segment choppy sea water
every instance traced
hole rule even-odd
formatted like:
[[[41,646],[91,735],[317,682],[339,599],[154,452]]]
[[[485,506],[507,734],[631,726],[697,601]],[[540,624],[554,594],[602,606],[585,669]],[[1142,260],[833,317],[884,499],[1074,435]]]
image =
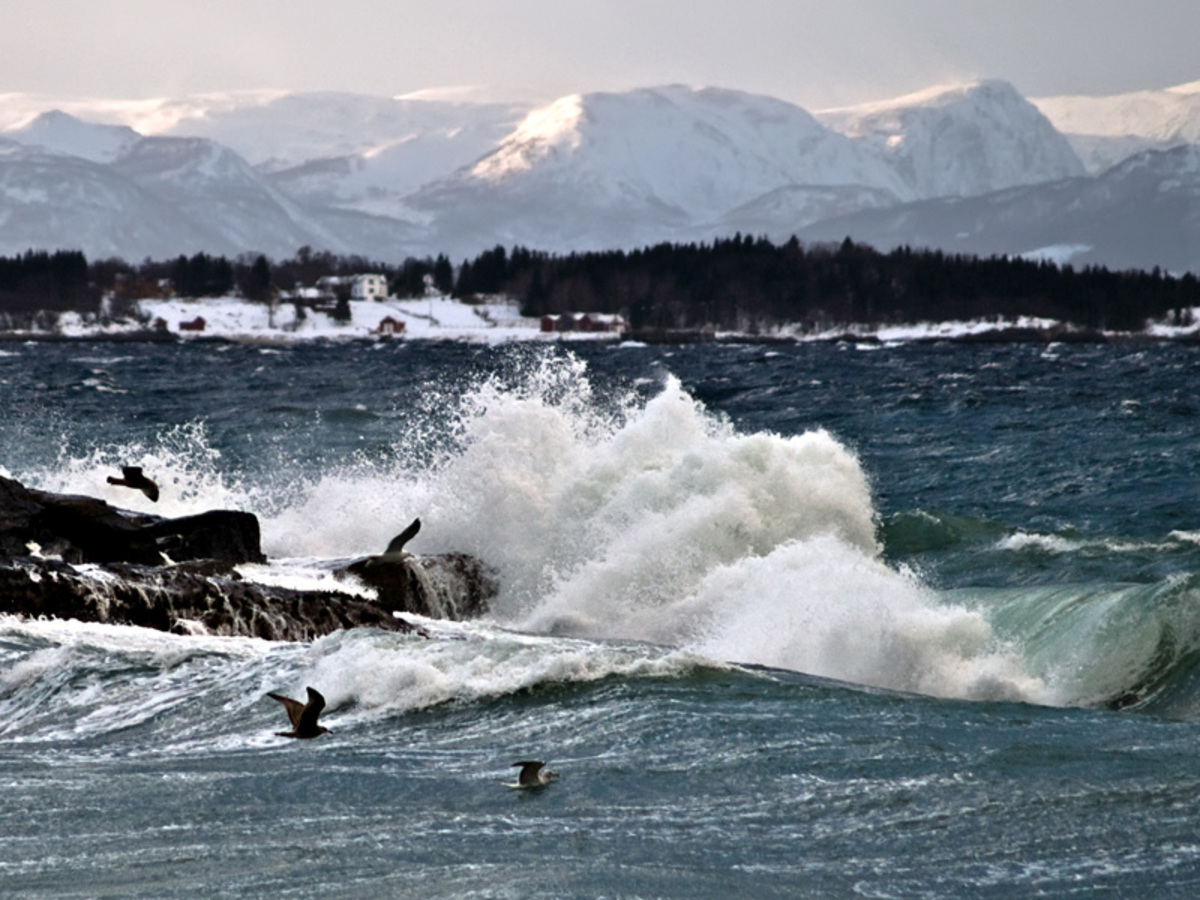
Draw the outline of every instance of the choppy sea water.
[[[0,347],[0,469],[34,487],[96,495],[119,505],[173,516],[221,506],[257,513],[271,563],[252,575],[294,585],[318,579],[316,560],[377,552],[416,514],[424,521],[413,552],[470,551],[497,566],[503,588],[489,619],[467,623],[425,622],[432,639],[359,629],[304,645],[162,634],[132,628],[0,619],[0,891],[5,896],[677,897],[1195,895],[1200,882],[1200,665],[1200,507],[1197,503],[1200,349],[1183,346],[901,345],[507,348],[402,342],[274,348],[232,345],[13,344]],[[326,694],[331,735],[288,742],[272,690],[300,696],[309,684]],[[507,790],[515,759],[546,758],[563,777],[540,793]],[[164,488],[159,505],[104,482],[119,464],[140,463]]]

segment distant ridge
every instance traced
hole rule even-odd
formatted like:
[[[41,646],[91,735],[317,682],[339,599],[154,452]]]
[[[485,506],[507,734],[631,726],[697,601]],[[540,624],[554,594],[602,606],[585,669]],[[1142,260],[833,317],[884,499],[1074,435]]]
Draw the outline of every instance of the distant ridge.
[[[1141,91],[1103,97],[1065,96],[1041,98],[1033,101],[1058,129],[1068,136],[1090,172],[1098,173],[1145,149],[1166,149],[1182,144],[1200,144],[1200,80],[1158,91]]]
[[[1126,223],[1116,223],[1088,184],[1137,154],[1200,141],[1200,82],[1119,97],[1026,99],[1010,84],[994,79],[932,88],[892,100],[812,113],[782,100],[723,88],[670,85],[619,92],[569,95],[543,106],[473,101],[439,92],[398,97],[254,91],[149,100],[56,100],[17,94],[0,94],[0,255],[35,249],[79,248],[89,255],[138,259],[197,253],[291,255],[302,245],[393,262],[445,252],[458,260],[500,243],[561,252],[709,240],[739,231],[770,236],[917,242],[971,252],[1032,252],[1045,247],[1088,247],[1075,258],[1119,266],[1194,266],[1200,239],[1189,225],[1198,174],[1187,167],[1188,154],[1138,163],[1161,178],[1120,176]],[[1083,196],[1092,197],[1094,222],[1078,222],[1061,205]],[[1138,192],[1168,185],[1174,206]]]

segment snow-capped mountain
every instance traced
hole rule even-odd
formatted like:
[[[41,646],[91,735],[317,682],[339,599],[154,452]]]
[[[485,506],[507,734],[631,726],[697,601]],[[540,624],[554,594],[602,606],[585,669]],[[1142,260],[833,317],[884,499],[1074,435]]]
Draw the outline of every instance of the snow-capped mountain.
[[[40,114],[26,124],[4,131],[5,137],[25,145],[63,156],[71,156],[97,163],[111,162],[127,151],[142,137],[137,132],[125,125],[108,125],[88,123],[58,110],[51,110]]]
[[[483,156],[515,128],[528,109],[522,104],[467,103],[405,98],[386,98],[340,93],[303,93],[246,101],[178,119],[163,134],[206,137],[234,149],[265,174],[272,185],[306,203],[402,218],[411,215],[404,198],[423,185]]]
[[[495,150],[474,164],[423,188],[410,198],[413,206],[431,216],[444,242],[465,234],[478,241],[493,233],[506,240],[555,250],[636,245],[707,224],[741,205],[782,188],[813,186],[874,192],[896,202],[907,196],[906,187],[889,166],[865,148],[825,128],[801,108],[771,98],[724,90],[672,86],[623,92],[572,95],[533,111]]]
[[[1043,114],[1005,81],[989,80],[949,87],[938,87],[885,102],[818,112],[815,117],[828,127],[870,145],[898,171],[913,198],[971,196],[1013,186],[1052,181],[1084,173],[1083,166],[1070,145]]]
[[[567,96],[544,106],[334,94],[253,92],[138,101],[49,101],[18,94],[0,94],[0,255],[32,248],[78,247],[91,256],[164,257],[201,251],[231,255],[259,251],[280,259],[304,245],[391,261],[443,252],[460,259],[497,244],[563,251],[709,239],[738,232],[771,236],[932,245],[970,252],[1030,252],[1050,247],[1109,265],[1178,266],[1198,256],[1188,154],[1133,158],[1099,177],[1090,177],[1050,115],[1079,140],[1125,141],[1128,148],[1200,139],[1200,82],[1109,113],[1074,98],[1049,98],[1035,107],[1005,82],[983,81],[815,115],[785,101],[731,90],[675,86]]]
[[[259,251],[263,249],[258,242],[270,234],[273,245],[294,248],[306,243],[315,243],[325,247],[336,240],[336,235],[322,232],[292,200],[270,187],[248,163],[230,149],[202,138],[147,137],[141,140],[112,164],[113,171],[168,203],[199,229],[220,223],[220,230],[212,236],[244,251]]]
[[[159,258],[202,251],[232,255],[258,251],[282,258],[305,244],[344,253],[393,255],[400,242],[410,236],[403,223],[333,210],[310,209],[276,190],[247,162],[230,149],[201,138],[136,137],[130,144],[116,126],[89,124],[59,113],[33,122],[50,121],[50,142],[44,129],[26,127],[5,133],[38,142],[32,147],[10,139],[0,142],[0,253],[17,253],[29,248],[79,248],[92,257]],[[75,156],[63,151],[68,144],[78,149]]]
[[[1115,269],[1149,269],[1157,265],[1170,272],[1200,271],[1200,145],[1182,145],[1167,151],[1145,151],[1094,177],[1076,177],[1047,184],[1019,187],[971,198],[946,198],[903,205],[889,209],[863,212],[819,222],[799,232],[801,240],[836,241],[848,235],[884,251],[902,246],[943,248],[948,251],[980,255],[1022,255],[1076,265],[1100,264]]]
[[[116,256],[138,259],[148,256],[162,258],[180,251],[180,240],[188,238],[170,206],[106,167],[82,158],[49,153],[8,141],[0,142],[0,252],[11,255],[31,248],[58,249],[82,249],[93,258]],[[140,256],[130,255],[131,248],[139,248]]]
[[[1103,97],[1067,96],[1040,98],[1032,101],[1071,142],[1090,172],[1099,172],[1142,150],[1200,143],[1200,80],[1159,91],[1141,91]]]
[[[391,148],[438,139],[444,142],[438,149],[427,149],[430,156],[458,147],[462,161],[444,161],[445,172],[481,156],[512,131],[528,111],[528,105],[372,96],[337,92],[306,92],[270,96],[242,95],[237,102],[198,106],[155,134],[175,136],[204,137],[230,147],[256,166],[272,173],[321,159],[355,157],[372,158]]]

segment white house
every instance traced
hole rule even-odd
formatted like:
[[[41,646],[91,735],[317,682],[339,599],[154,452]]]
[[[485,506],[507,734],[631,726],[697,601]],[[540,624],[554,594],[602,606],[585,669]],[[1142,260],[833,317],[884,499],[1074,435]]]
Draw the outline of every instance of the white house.
[[[390,296],[386,277],[382,274],[361,274],[354,277],[351,289],[350,300],[382,300]]]

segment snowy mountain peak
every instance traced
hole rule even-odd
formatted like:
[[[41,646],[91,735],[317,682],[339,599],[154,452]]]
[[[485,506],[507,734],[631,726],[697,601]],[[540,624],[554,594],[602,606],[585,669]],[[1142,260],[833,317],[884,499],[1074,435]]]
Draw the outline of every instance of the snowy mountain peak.
[[[821,110],[815,114],[818,119],[826,123],[843,120],[850,126],[861,122],[881,120],[888,112],[898,116],[910,115],[913,109],[942,109],[963,104],[1023,103],[1025,99],[1009,82],[995,79],[983,79],[968,82],[936,85],[918,91],[892,98],[844,107]]]
[[[887,101],[818,112],[817,119],[838,132],[871,145],[891,159],[913,192],[920,197],[971,196],[1018,185],[1056,180],[1082,174],[1084,167],[1066,139],[1051,124],[1047,118],[1006,81],[984,80],[961,85],[941,86]]]
[[[227,189],[232,182],[259,183],[259,177],[245,160],[228,148],[204,138],[150,137],[139,140],[116,161],[117,168],[126,173],[135,173],[140,184],[154,183],[186,185],[189,190],[195,190],[207,184],[219,184]]]
[[[570,153],[583,143],[580,126],[584,115],[584,100],[582,95],[575,94],[561,98],[546,106],[531,111],[512,134],[503,140],[499,148],[477,163],[471,170],[472,176],[484,181],[499,181],[511,174],[530,170],[541,159],[558,150]]]
[[[531,112],[496,150],[470,168],[464,178],[486,184],[515,180],[569,183],[589,191],[597,203],[626,202],[635,197],[652,204],[662,204],[694,218],[711,218],[766,192],[792,184],[865,185],[904,196],[905,186],[886,164],[841,135],[832,133],[801,108],[777,99],[728,90],[674,85],[621,92],[570,95]]]
[[[110,162],[120,156],[142,137],[129,126],[93,124],[82,120],[55,108],[41,114],[26,124],[3,131],[5,136],[20,143],[54,154],[77,157],[94,162]]]

